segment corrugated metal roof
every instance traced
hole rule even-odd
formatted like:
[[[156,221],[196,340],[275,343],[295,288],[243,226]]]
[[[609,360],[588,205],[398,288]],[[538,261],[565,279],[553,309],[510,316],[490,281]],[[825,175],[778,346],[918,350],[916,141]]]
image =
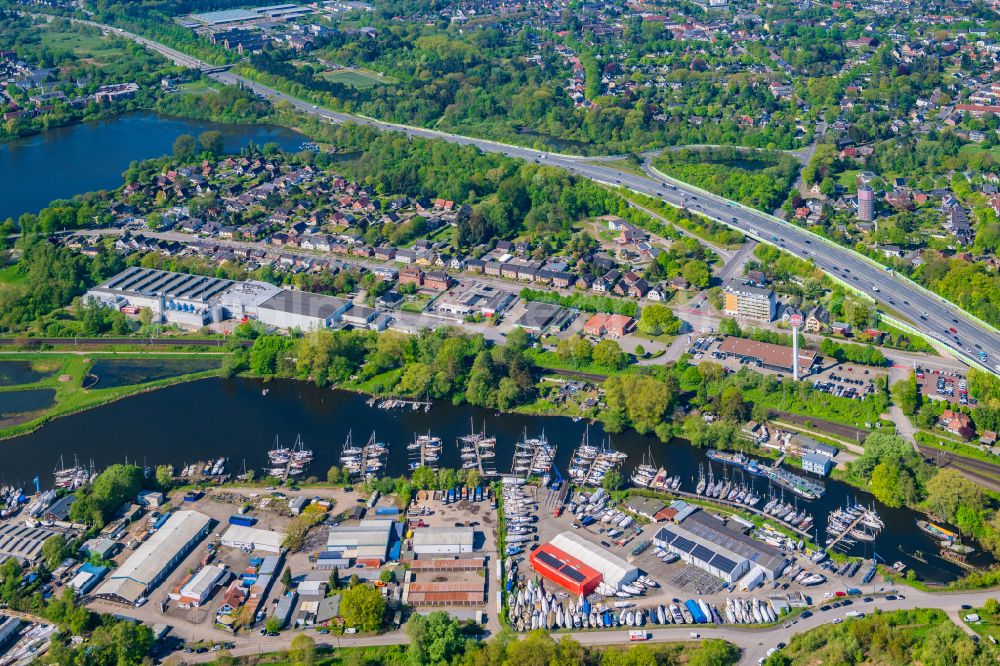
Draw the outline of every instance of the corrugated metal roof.
[[[141,596],[149,586],[164,570],[170,561],[210,524],[211,518],[196,511],[175,511],[164,525],[150,537],[113,573],[108,581],[96,593],[100,595],[114,595],[133,602]]]
[[[474,531],[472,527],[454,528],[446,528],[422,528],[415,531],[413,538],[413,544],[414,548],[421,546],[452,545],[466,545],[472,547],[474,540]]]
[[[570,532],[562,532],[552,539],[551,544],[595,570],[601,573],[605,582],[613,587],[618,587],[622,584],[638,577],[638,569],[623,559],[603,549],[598,545]]]

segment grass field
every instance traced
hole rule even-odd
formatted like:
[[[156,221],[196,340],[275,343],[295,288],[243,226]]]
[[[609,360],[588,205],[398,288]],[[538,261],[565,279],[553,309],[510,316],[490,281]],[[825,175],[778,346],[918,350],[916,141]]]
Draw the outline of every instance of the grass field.
[[[121,50],[111,45],[111,40],[99,34],[83,34],[72,30],[63,31],[49,27],[38,32],[42,43],[54,50],[69,50],[78,58],[93,61],[97,64],[105,62],[121,54]]]
[[[204,81],[194,81],[192,82],[184,83],[178,86],[178,91],[185,94],[202,94],[212,92],[217,92],[217,88]]]
[[[0,269],[0,284],[17,284],[22,282],[26,279],[27,275],[20,271],[19,266],[15,264],[2,269]]]
[[[856,178],[860,170],[847,170],[837,176],[837,181],[847,190],[852,192],[857,189],[857,185]]]
[[[346,70],[342,69],[323,72],[322,76],[328,80],[348,85],[360,89],[365,89],[380,85],[391,84],[396,83],[396,80],[390,77],[380,77],[376,73],[361,69]]]

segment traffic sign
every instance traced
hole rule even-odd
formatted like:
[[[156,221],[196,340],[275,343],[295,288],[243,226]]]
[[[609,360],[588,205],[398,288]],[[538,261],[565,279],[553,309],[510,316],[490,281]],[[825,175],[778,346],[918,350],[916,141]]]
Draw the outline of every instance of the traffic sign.
[[[803,322],[803,317],[799,314],[794,314],[789,317],[789,323],[793,328],[797,328],[801,326]]]

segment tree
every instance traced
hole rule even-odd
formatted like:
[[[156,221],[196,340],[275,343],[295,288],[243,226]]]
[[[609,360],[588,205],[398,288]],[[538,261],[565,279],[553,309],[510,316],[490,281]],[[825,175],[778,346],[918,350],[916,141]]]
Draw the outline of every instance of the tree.
[[[329,578],[328,585],[331,590],[339,590],[341,586],[341,581],[340,576],[339,567],[335,567],[331,573]]]
[[[434,488],[436,484],[436,478],[434,470],[426,466],[419,466],[411,473],[411,480],[414,486],[423,490]]]
[[[172,465],[168,464],[160,465],[156,467],[155,475],[157,483],[162,489],[168,489],[172,486],[173,480],[173,474],[174,470]]]
[[[316,653],[315,642],[308,635],[302,634],[298,634],[291,642],[289,653],[289,659],[291,663],[297,666],[311,666],[315,663]]]
[[[911,371],[907,379],[894,383],[891,389],[893,400],[907,416],[913,416],[917,411],[920,405],[920,396],[914,371]]]
[[[987,614],[994,615],[1000,613],[1000,603],[997,599],[990,597],[984,602],[983,609]]]
[[[607,491],[612,491],[617,490],[621,487],[622,481],[621,473],[616,469],[610,469],[605,475],[602,481],[602,487]]]
[[[282,574],[281,581],[285,589],[290,590],[293,584],[293,579],[290,567],[285,567]]]
[[[389,569],[384,569],[380,572],[379,579],[380,581],[387,584],[392,583],[395,579],[395,574],[393,570]]]
[[[378,589],[368,584],[358,584],[343,592],[341,603],[341,613],[347,626],[355,627],[361,631],[376,631],[381,628],[385,611],[385,601]]]
[[[262,335],[255,340],[250,352],[249,362],[251,371],[260,376],[271,376],[277,373],[281,357],[288,347],[289,343],[288,339],[278,335]]]
[[[621,370],[627,365],[627,359],[620,346],[615,340],[602,340],[593,348],[593,362],[602,367],[612,370]]]
[[[275,634],[281,631],[282,627],[282,622],[278,617],[271,615],[273,616],[268,617],[265,624],[266,633],[271,634]]]
[[[69,550],[65,536],[61,534],[56,534],[43,542],[41,550],[42,559],[49,571],[54,570],[67,557]]]
[[[699,289],[703,289],[709,286],[711,278],[711,272],[707,263],[699,260],[693,260],[685,264],[682,270],[683,277],[693,286]]]
[[[198,140],[203,150],[217,156],[224,152],[224,144],[221,132],[214,130],[206,130],[199,134]]]
[[[423,666],[427,664],[442,664],[453,663],[453,659],[461,654],[465,647],[465,640],[458,622],[445,611],[434,611],[427,615],[413,614],[407,622],[405,629],[411,640],[408,650],[409,662],[415,666]]]
[[[173,144],[173,156],[179,160],[186,160],[190,158],[194,155],[197,148],[197,144],[195,138],[188,134],[180,134],[175,140]]]
[[[639,321],[637,326],[640,332],[649,335],[659,335],[663,334],[674,335],[680,332],[683,323],[672,311],[667,305],[655,303],[645,306],[642,310]]]
[[[968,480],[960,473],[951,469],[941,469],[926,484],[926,496],[925,504],[928,510],[945,521],[955,521],[959,508],[964,506],[975,512],[979,512],[986,508],[984,493],[980,486]]]
[[[634,353],[637,358],[641,358],[646,355],[646,351],[643,345],[639,344],[634,348]]]
[[[891,461],[879,463],[873,470],[870,482],[870,488],[873,495],[880,501],[888,506],[896,508],[902,506],[904,499],[904,486],[902,477],[905,473],[898,463]]]
[[[342,472],[340,468],[336,466],[331,466],[327,472],[327,482],[332,484],[336,484],[340,482],[342,477]]]

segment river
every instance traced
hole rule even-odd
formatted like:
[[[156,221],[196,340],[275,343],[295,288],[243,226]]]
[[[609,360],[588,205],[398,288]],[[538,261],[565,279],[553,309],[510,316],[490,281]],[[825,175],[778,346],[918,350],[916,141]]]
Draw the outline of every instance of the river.
[[[530,437],[545,431],[550,441],[558,445],[557,466],[565,476],[571,454],[583,436],[587,424],[563,418],[502,414],[474,407],[436,403],[430,412],[388,411],[367,406],[365,396],[289,380],[277,380],[265,384],[257,380],[212,378],[178,385],[142,394],[51,422],[34,433],[0,443],[0,481],[30,487],[30,480],[38,474],[44,487],[52,483],[51,472],[62,455],[68,463],[75,455],[100,467],[127,460],[150,466],[170,462],[179,470],[183,465],[224,456],[230,459],[230,471],[238,471],[244,464],[259,471],[267,464],[266,453],[277,435],[289,447],[299,434],[316,457],[307,473],[323,478],[328,467],[337,464],[342,445],[351,430],[355,443],[363,443],[375,429],[378,440],[390,445],[389,471],[394,477],[407,473],[407,445],[417,433],[431,432],[445,440],[441,466],[461,467],[455,438],[470,431],[470,421],[497,437],[497,468],[508,471],[514,444],[526,429]],[[900,559],[931,583],[953,580],[963,572],[956,565],[936,557],[936,543],[916,527],[917,514],[909,509],[892,509],[880,504],[869,494],[837,481],[826,479],[827,492],[821,499],[808,503],[823,540],[826,512],[851,500],[874,506],[887,526],[875,542],[878,556],[890,564]],[[625,479],[647,451],[651,451],[657,464],[682,477],[682,490],[692,491],[699,467],[708,463],[703,451],[679,440],[666,445],[653,438],[630,431],[613,435],[613,445],[630,456],[622,469]],[[590,427],[591,442],[599,443],[606,435],[599,424]],[[860,544],[851,554],[872,557]],[[918,561],[911,554],[925,552],[927,562]],[[754,480],[759,491],[767,492],[761,479]],[[721,466],[714,465],[715,474],[722,474]]]
[[[135,112],[97,121],[66,126],[0,145],[0,183],[4,183],[4,196],[0,197],[0,220],[10,217],[15,219],[24,212],[36,212],[53,200],[100,189],[113,189],[122,185],[121,175],[132,161],[157,157],[171,153],[174,140],[182,133],[196,136],[204,130],[219,130],[223,135],[226,152],[236,152],[252,141],[259,145],[273,141],[288,150],[296,150],[305,139],[303,135],[283,127],[270,125],[235,125],[163,116],[152,112]]]

